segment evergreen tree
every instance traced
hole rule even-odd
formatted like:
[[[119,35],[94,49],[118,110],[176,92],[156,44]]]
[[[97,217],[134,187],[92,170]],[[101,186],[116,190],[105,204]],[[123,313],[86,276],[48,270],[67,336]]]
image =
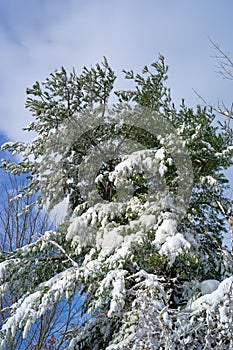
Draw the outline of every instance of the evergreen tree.
[[[5,348],[18,329],[23,329],[24,339],[33,324],[65,296],[70,300],[77,290],[85,297],[82,322],[64,330],[66,338],[65,349],[196,349],[200,348],[211,349],[213,345],[222,349],[230,349],[233,345],[231,318],[232,308],[232,257],[229,250],[222,245],[223,237],[227,231],[226,219],[232,203],[225,195],[228,185],[223,171],[232,164],[233,144],[228,132],[215,124],[215,116],[210,109],[197,106],[196,110],[187,108],[183,100],[178,110],[172,102],[170,91],[166,86],[167,72],[164,57],[160,56],[158,61],[143,69],[142,74],[136,74],[132,71],[125,71],[125,78],[132,80],[134,87],[130,90],[113,91],[113,85],[116,77],[106,60],[90,69],[84,68],[79,77],[74,70],[69,75],[64,68],[55,72],[41,84],[37,81],[31,89],[27,89],[28,96],[26,105],[35,119],[25,130],[37,133],[38,137],[29,143],[19,142],[5,144],[2,148],[21,155],[21,162],[17,164],[4,160],[1,165],[9,172],[16,174],[27,173],[29,182],[16,198],[27,196],[36,191],[39,195],[37,203],[42,207],[46,203],[51,209],[65,198],[70,202],[65,222],[59,227],[57,232],[47,231],[36,242],[16,250],[13,254],[1,256],[0,273],[2,294],[17,290],[22,296],[16,303],[10,306],[9,315],[1,329],[1,349]],[[114,91],[116,101],[110,108],[108,102]]]

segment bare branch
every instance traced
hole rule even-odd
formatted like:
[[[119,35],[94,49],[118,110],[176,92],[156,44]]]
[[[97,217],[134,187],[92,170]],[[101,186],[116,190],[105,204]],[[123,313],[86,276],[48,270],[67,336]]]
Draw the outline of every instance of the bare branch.
[[[218,64],[219,72],[223,77],[224,79],[228,79],[233,80],[233,62],[230,57],[230,54],[223,51],[219,45],[209,38],[210,41],[217,53],[214,57],[216,60]]]

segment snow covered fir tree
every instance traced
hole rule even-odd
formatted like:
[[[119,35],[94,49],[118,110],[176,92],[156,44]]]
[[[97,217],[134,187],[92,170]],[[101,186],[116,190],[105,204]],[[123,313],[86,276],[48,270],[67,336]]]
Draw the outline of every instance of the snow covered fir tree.
[[[0,252],[0,283],[1,301],[13,295],[14,304],[2,303],[1,314],[5,316],[0,333],[0,349],[11,349],[15,339],[20,333],[22,349],[26,349],[27,339],[34,330],[37,322],[57,304],[82,298],[82,308],[78,319],[68,327],[55,330],[54,349],[78,350],[119,349],[233,349],[233,262],[231,249],[223,246],[223,238],[230,235],[232,201],[227,195],[229,186],[223,171],[232,165],[233,146],[232,133],[228,121],[218,124],[211,109],[199,106],[195,110],[187,107],[184,102],[177,109],[172,101],[170,91],[167,87],[167,67],[162,55],[157,61],[137,75],[132,71],[124,71],[125,78],[130,80],[131,90],[114,91],[115,74],[106,60],[89,69],[84,67],[80,75],[73,70],[69,75],[64,68],[53,73],[42,83],[36,82],[27,92],[26,108],[31,112],[34,119],[24,130],[38,134],[31,142],[8,142],[2,148],[18,155],[19,162],[2,160],[2,166],[11,174],[27,174],[28,182],[13,200],[18,201],[37,192],[35,205],[36,211],[47,207],[51,210],[64,200],[68,207],[65,221],[54,231],[39,232],[34,242],[12,252]],[[35,338],[29,349],[47,349],[46,344]]]

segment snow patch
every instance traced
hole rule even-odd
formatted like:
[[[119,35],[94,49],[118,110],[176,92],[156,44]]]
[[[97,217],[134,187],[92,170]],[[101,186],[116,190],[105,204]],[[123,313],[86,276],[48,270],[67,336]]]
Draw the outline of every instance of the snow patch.
[[[186,308],[190,311],[212,310],[225,301],[229,298],[229,293],[230,289],[232,289],[233,282],[233,278],[232,276],[222,281],[218,286],[218,288],[211,293],[206,294],[193,301],[189,302]],[[213,283],[209,283],[209,287],[212,286],[213,288]],[[208,288],[204,288],[205,291]],[[217,283],[215,283],[216,287]],[[207,285],[208,287],[208,282]]]

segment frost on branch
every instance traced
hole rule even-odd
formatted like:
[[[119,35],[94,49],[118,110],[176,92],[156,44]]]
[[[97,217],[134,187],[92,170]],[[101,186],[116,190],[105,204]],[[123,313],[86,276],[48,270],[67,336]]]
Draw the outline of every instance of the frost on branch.
[[[166,87],[167,71],[163,56],[158,61],[144,68],[142,75],[130,71],[125,73],[125,77],[132,80],[134,87],[131,91],[116,91],[117,103],[109,109],[107,102],[113,87],[115,76],[106,59],[91,69],[84,68],[80,76],[73,71],[69,76],[64,68],[55,72],[41,84],[37,83],[28,91],[27,106],[35,119],[25,130],[37,132],[37,137],[30,143],[6,143],[3,148],[20,155],[22,160],[18,165],[4,160],[2,166],[10,173],[28,173],[29,184],[17,195],[18,200],[34,192],[39,192],[38,203],[52,208],[64,199],[70,204],[65,222],[59,226],[57,231],[42,232],[37,241],[11,253],[2,252],[0,258],[0,296],[10,294],[18,297],[13,305],[3,305],[3,312],[6,317],[0,331],[1,349],[7,349],[10,341],[21,329],[23,338],[27,338],[33,330],[38,319],[65,297],[70,304],[78,291],[83,297],[82,312],[79,321],[61,332],[64,341],[62,346],[68,350],[105,349],[154,349],[232,349],[232,276],[233,261],[228,249],[222,247],[222,238],[226,231],[226,219],[222,213],[228,213],[232,203],[224,194],[228,186],[223,170],[232,165],[232,142],[224,130],[215,128],[213,111],[197,106],[195,111],[186,107],[183,101],[177,111],[171,100],[170,90]]]

